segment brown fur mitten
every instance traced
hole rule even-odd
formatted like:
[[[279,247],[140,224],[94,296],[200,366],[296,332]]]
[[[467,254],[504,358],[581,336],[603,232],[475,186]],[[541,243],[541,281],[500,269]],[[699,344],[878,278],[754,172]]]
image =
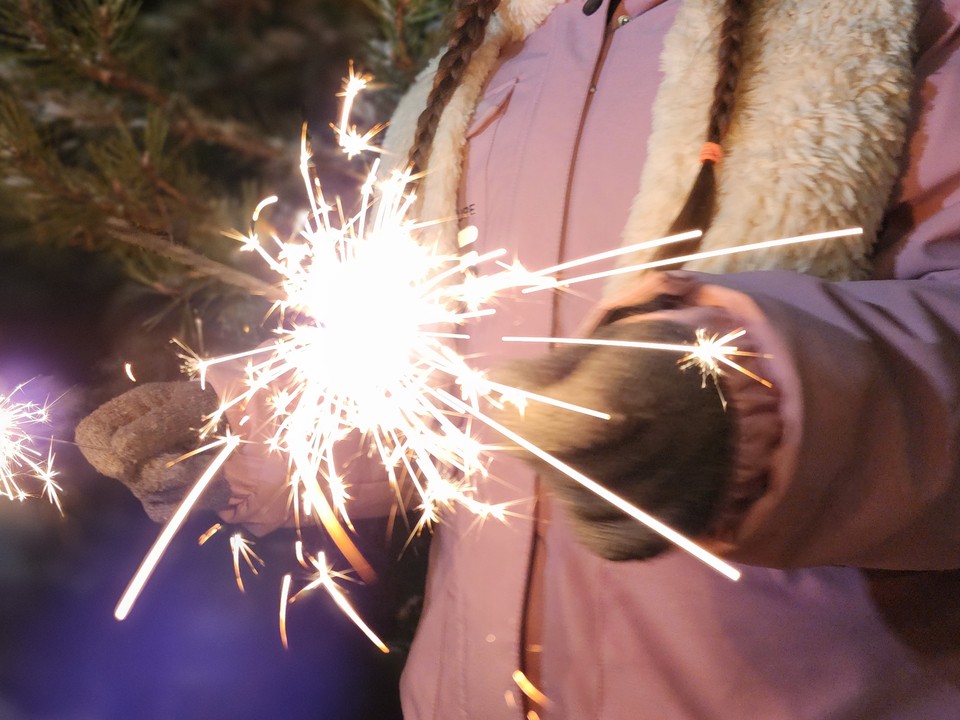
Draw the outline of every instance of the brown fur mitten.
[[[697,369],[680,370],[675,353],[619,347],[577,346],[561,348],[538,360],[516,362],[495,375],[498,381],[612,415],[608,421],[530,401],[523,412],[504,410],[497,418],[517,433],[680,532],[694,536],[708,530],[731,472],[733,418],[725,411],[713,383],[704,384]],[[517,447],[516,451],[532,463],[567,507],[579,538],[593,551],[609,559],[619,560],[652,557],[670,547],[667,541],[544,462]],[[597,339],[693,344],[694,332],[685,326],[660,320],[619,322],[599,328],[592,336]]]
[[[100,473],[122,481],[143,504],[149,517],[158,523],[167,520],[210,462],[210,457],[201,455],[177,462],[178,458],[198,446],[198,429],[219,404],[212,389],[203,390],[197,382],[164,382],[141,385],[105,403],[79,423],[76,430],[76,442],[89,463]],[[216,510],[226,507],[230,491],[223,479],[217,479],[208,488],[197,507]]]

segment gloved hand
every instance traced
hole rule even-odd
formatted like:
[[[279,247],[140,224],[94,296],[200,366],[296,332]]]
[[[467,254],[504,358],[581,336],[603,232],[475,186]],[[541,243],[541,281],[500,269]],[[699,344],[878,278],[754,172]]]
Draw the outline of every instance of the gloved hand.
[[[612,415],[609,421],[530,401],[522,412],[507,406],[496,418],[513,431],[680,532],[693,536],[706,531],[715,515],[732,470],[733,422],[711,381],[705,385],[697,368],[679,369],[677,353],[630,348],[586,346],[562,346],[537,360],[515,362],[494,374],[497,381]],[[566,506],[579,539],[595,553],[612,560],[649,558],[671,547],[668,541],[520,447],[514,450],[532,464]],[[598,339],[693,344],[695,333],[686,326],[661,319],[632,318],[600,327],[590,336]]]
[[[122,481],[142,503],[149,517],[156,522],[166,521],[211,461],[211,456],[202,454],[174,463],[180,456],[198,446],[198,429],[218,405],[217,397],[209,387],[203,390],[198,382],[160,382],[141,385],[105,403],[79,423],[76,429],[76,442],[87,460],[99,473]],[[219,477],[210,484],[198,503],[197,508],[216,510],[226,508],[230,495],[229,486]]]

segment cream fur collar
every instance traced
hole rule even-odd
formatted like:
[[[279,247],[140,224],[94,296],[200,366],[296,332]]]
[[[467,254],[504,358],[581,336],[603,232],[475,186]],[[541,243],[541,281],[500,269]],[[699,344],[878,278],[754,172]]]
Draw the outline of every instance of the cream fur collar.
[[[917,12],[915,0],[756,0],[748,31],[736,113],[725,146],[727,156],[719,167],[717,213],[701,249],[723,248],[799,234],[861,225],[866,230],[863,238],[717,258],[685,266],[709,272],[775,269],[791,269],[834,280],[865,276],[869,257],[895,179],[904,142],[912,82],[912,41]],[[716,51],[722,4],[714,0],[685,0],[666,39],[662,60],[665,75],[655,102],[647,160],[623,237],[624,244],[662,236],[682,205],[699,169],[698,153],[706,132],[707,114],[716,77]],[[421,187],[423,218],[454,218],[463,159],[464,135],[487,78],[505,42],[526,38],[562,0],[504,0],[452,101],[443,116],[431,154],[430,170]],[[436,70],[436,60],[424,71],[398,107],[385,143],[394,158],[404,161]],[[453,243],[454,222],[444,224],[442,243]],[[630,264],[647,258],[631,255],[624,262]]]

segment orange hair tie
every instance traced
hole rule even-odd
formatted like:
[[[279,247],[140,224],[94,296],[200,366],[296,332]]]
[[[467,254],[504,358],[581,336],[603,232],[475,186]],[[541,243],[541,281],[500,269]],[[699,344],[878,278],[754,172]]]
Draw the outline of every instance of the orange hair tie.
[[[706,142],[702,147],[700,153],[700,162],[703,163],[709,161],[713,162],[715,164],[719,163],[724,157],[724,152],[722,148],[718,143],[710,142]]]

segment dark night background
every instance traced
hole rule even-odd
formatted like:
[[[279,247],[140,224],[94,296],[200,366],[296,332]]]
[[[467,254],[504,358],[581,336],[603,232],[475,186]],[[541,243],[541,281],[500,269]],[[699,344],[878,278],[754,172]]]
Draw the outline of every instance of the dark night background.
[[[179,366],[169,339],[182,331],[185,303],[206,318],[213,349],[219,327],[229,345],[245,318],[263,313],[207,286],[189,299],[173,272],[149,289],[132,277],[129,249],[111,255],[98,217],[84,218],[82,202],[69,211],[79,231],[60,235],[48,212],[20,208],[22,171],[14,165],[0,184],[0,395],[29,379],[22,399],[52,400],[63,515],[41,498],[15,504],[0,497],[0,720],[259,720],[394,720],[400,718],[397,685],[425,573],[425,541],[396,561],[404,536],[387,539],[382,522],[358,528],[364,552],[380,573],[380,582],[370,588],[348,583],[347,590],[363,616],[397,652],[383,656],[321,591],[299,601],[288,609],[289,651],[282,648],[277,620],[282,575],[291,571],[301,587],[305,579],[292,555],[293,530],[258,539],[253,549],[268,563],[257,578],[246,571],[244,595],[235,583],[227,531],[199,547],[196,538],[216,521],[214,514],[197,515],[181,530],[126,622],[113,619],[114,606],[159,530],[121,483],[97,475],[70,443],[76,422],[99,404],[133,386],[123,373],[123,363],[130,360],[140,381],[176,378]],[[397,29],[370,8],[407,7],[409,1],[323,0],[144,0],[135,30],[146,48],[131,56],[169,96],[173,114],[189,107],[293,147],[303,121],[309,122],[316,143],[333,142],[327,126],[337,113],[335,96],[349,59],[362,55],[363,41],[378,28]],[[103,141],[113,123],[137,137],[152,102],[97,82],[74,82],[71,69],[25,55],[21,39],[29,33],[0,24],[0,90],[34,114],[60,161],[89,170],[83,143]],[[187,135],[167,142],[182,170],[169,181],[189,188],[207,188],[209,207],[249,217],[244,201],[303,186],[282,161],[242,156],[223,143]],[[139,178],[109,178],[89,192],[126,221],[137,224],[129,197]],[[430,16],[438,17],[441,0],[417,0],[421,25],[409,27],[403,58],[413,56]],[[172,238],[201,225],[187,202],[181,223],[174,195],[166,198]],[[0,132],[0,161],[15,156],[19,135]],[[386,57],[394,98],[402,87],[397,72],[413,72]],[[35,0],[0,0],[0,12],[15,13]],[[71,0],[49,6],[55,15],[68,6],[102,6],[95,0]],[[349,172],[331,173],[346,188],[353,182]],[[374,107],[362,121],[381,118],[387,107]],[[106,125],[88,120],[103,109]],[[204,248],[192,237],[182,241]]]
[[[403,652],[384,657],[321,592],[289,607],[290,650],[281,647],[277,618],[281,575],[294,569],[290,535],[280,531],[257,542],[255,549],[268,563],[258,578],[245,573],[245,595],[236,587],[226,532],[199,548],[196,538],[217,519],[211,514],[195,518],[182,530],[128,619],[121,623],[112,618],[114,605],[159,530],[120,483],[98,476],[69,444],[57,446],[57,464],[63,489],[64,517],[42,500],[0,506],[0,720],[181,720],[217,718],[364,719],[400,717],[396,688]],[[119,357],[104,356],[112,333],[103,323],[117,283],[86,254],[78,251],[50,257],[44,253],[0,254],[0,340],[4,348],[0,381],[37,377],[25,391],[38,399],[63,395],[55,407],[60,437],[70,437],[71,417],[84,412],[97,394],[87,385],[108,371],[119,372]],[[378,588],[349,587],[369,623],[388,636],[404,632],[394,618],[417,580],[397,581],[397,574],[419,566],[413,557],[397,567],[392,551],[371,540],[368,548],[386,575]],[[383,538],[382,527],[360,528],[364,538]]]

